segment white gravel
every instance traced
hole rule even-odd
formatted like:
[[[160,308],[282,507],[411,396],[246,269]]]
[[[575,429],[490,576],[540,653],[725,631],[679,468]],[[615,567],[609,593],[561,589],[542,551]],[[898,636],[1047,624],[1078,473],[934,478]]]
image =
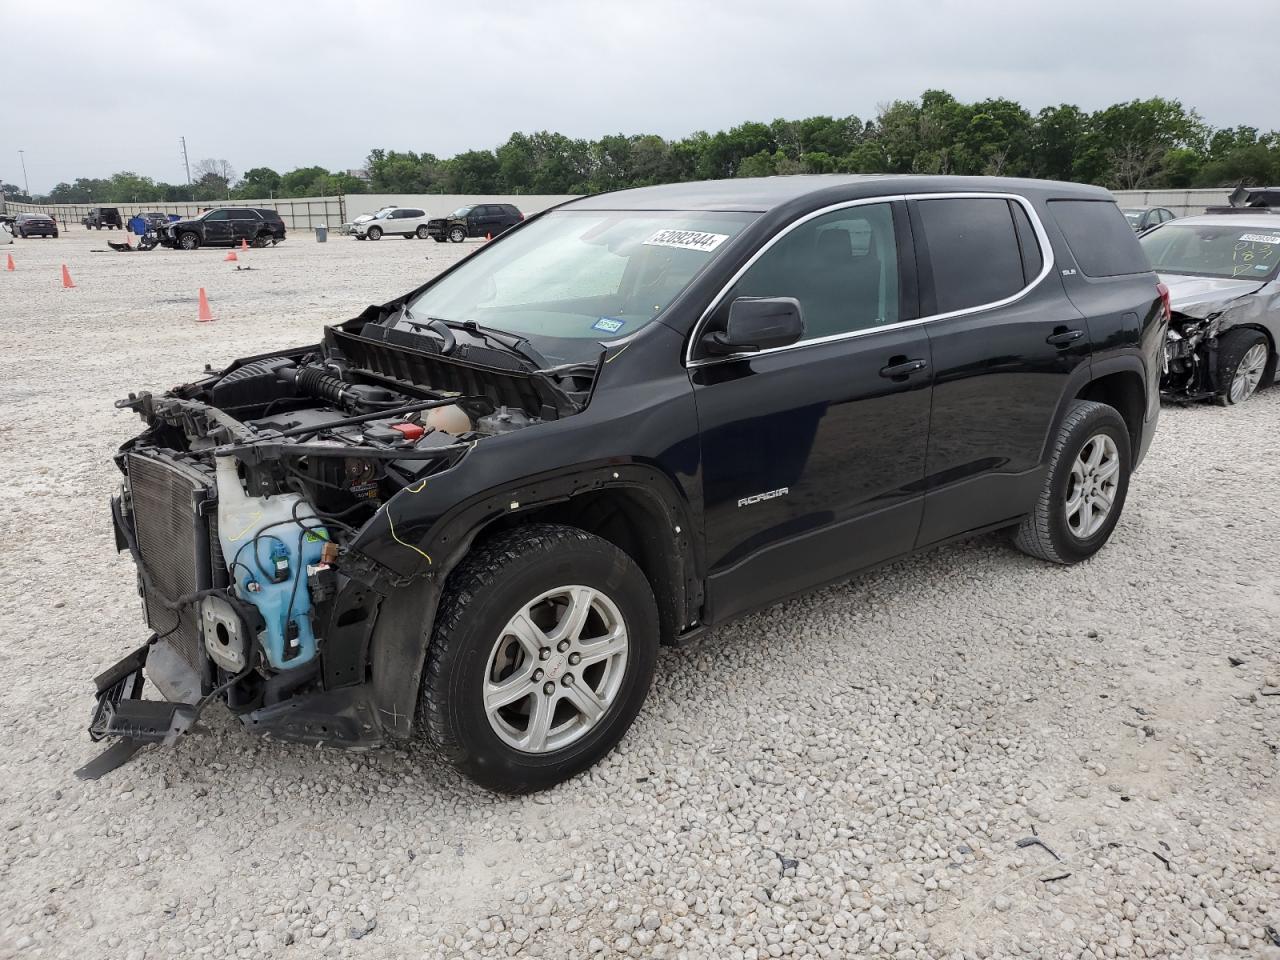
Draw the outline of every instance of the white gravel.
[[[106,501],[117,480],[109,456],[138,426],[111,403],[132,388],[163,388],[236,356],[317,338],[318,328],[406,290],[474,246],[295,236],[280,248],[248,254],[253,271],[236,273],[220,252],[90,253],[110,236],[74,228],[60,240],[16,243],[17,273],[0,272],[0,450],[10,478],[0,521],[0,955],[28,957],[679,957],[729,959],[773,957],[1280,957],[1264,928],[1280,929],[1280,695],[1280,651],[1280,456],[1280,389],[1266,392],[1239,409],[1169,408],[1113,541],[1092,563],[1060,570],[1021,556],[996,537],[950,547],[754,615],[686,650],[662,652],[651,700],[622,746],[597,768],[544,795],[512,800],[485,794],[414,749],[352,754],[251,739],[221,711],[210,711],[208,733],[171,750],[151,749],[102,782],[77,783],[71,771],[98,751],[85,736],[92,675],[143,639],[131,562],[114,554]],[[197,286],[207,287],[218,322],[194,324]],[[1061,858],[1016,844],[1036,834]],[[78,288],[59,289],[60,262],[67,262]]]

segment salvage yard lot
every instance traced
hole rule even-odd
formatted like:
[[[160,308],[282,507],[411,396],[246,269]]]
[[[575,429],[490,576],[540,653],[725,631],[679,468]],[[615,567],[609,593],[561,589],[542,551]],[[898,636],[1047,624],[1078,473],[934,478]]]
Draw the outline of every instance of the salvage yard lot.
[[[319,338],[319,328],[407,290],[480,245],[333,237],[322,246],[300,231],[279,248],[249,251],[237,272],[222,250],[105,253],[105,236],[72,227],[58,240],[15,243],[16,273],[0,272],[0,450],[10,478],[0,511],[0,956],[102,957],[769,956],[1280,956],[1266,929],[1280,929],[1280,469],[1280,390],[1266,390],[1238,409],[1168,407],[1111,543],[1090,563],[1051,568],[990,537],[948,547],[748,617],[683,650],[663,650],[650,700],[624,744],[589,772],[542,795],[513,799],[486,794],[414,747],[356,754],[251,739],[220,709],[206,714],[206,733],[172,750],[152,749],[101,782],[78,783],[71,771],[97,752],[86,736],[92,676],[144,639],[131,561],[115,555],[106,501],[118,481],[110,455],[139,425],[111,403],[133,389],[163,389],[236,357]],[[195,324],[198,287],[206,287],[217,322]],[[59,288],[64,261],[78,287]]]

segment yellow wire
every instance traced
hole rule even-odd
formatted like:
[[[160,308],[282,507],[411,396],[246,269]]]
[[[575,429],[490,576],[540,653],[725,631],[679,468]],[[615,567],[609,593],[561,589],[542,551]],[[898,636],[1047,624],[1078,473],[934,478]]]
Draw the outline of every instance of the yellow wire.
[[[616,353],[609,357],[604,361],[606,364],[611,362],[623,353],[634,341],[631,341],[627,343]]]
[[[389,526],[393,539],[398,543],[414,551],[424,558],[429,564],[433,564],[431,557],[415,545],[403,541],[397,534],[395,530],[391,512],[388,504],[387,517]],[[416,494],[421,492],[425,487],[427,483],[426,478],[419,483],[416,489],[412,487],[404,488],[411,494]]]

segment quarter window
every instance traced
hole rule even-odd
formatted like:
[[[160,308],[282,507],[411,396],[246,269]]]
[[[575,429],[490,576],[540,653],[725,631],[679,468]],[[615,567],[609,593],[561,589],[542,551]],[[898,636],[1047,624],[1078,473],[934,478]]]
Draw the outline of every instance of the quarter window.
[[[1014,295],[1025,286],[1023,257],[1009,203],[1003,198],[945,198],[917,201],[916,208],[927,246],[937,313],[946,313],[990,304]]]
[[[820,216],[793,229],[774,244],[735,283],[717,309],[713,325],[723,328],[732,301],[740,297],[795,297],[800,303],[805,325],[805,340],[827,337],[897,322],[899,318],[898,267],[892,212],[888,202],[849,207]]]

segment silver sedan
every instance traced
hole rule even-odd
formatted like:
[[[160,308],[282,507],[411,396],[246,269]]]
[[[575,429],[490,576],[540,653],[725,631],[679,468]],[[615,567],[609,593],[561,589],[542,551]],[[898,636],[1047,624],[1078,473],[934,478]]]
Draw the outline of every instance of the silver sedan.
[[[1276,379],[1277,344],[1280,340],[1280,214],[1252,213],[1189,217],[1159,226],[1139,238],[1160,278],[1169,287],[1173,316],[1166,345],[1166,371],[1161,385],[1164,398],[1182,402],[1213,398],[1224,405],[1241,403]]]

